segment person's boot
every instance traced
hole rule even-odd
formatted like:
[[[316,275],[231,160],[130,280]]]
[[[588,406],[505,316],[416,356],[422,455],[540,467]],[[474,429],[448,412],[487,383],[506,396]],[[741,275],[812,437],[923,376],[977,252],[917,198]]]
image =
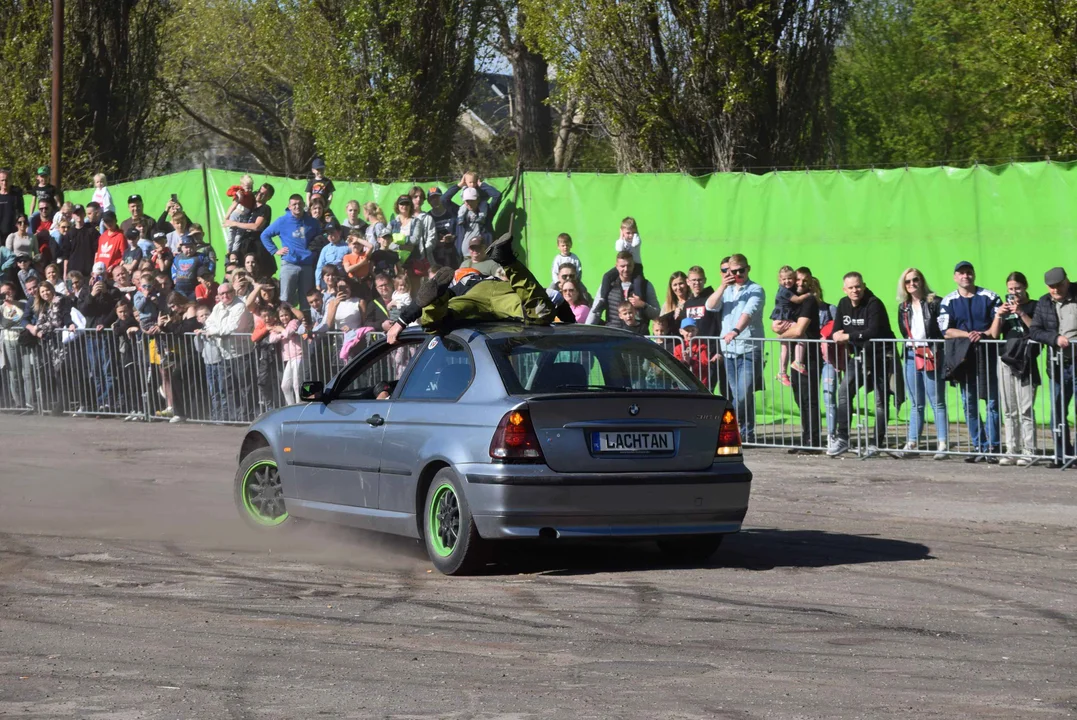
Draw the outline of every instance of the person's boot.
[[[414,298],[414,305],[420,309],[431,304],[443,293],[447,290],[453,279],[454,271],[448,267],[442,267],[437,270],[433,278],[424,278]]]
[[[511,233],[506,233],[491,243],[487,250],[487,257],[503,267],[509,265],[517,260],[516,256],[513,250],[513,237]]]

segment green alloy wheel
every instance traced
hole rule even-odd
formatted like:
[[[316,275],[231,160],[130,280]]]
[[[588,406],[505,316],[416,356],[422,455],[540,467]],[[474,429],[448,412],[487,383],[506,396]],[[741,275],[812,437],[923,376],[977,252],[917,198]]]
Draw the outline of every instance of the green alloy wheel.
[[[429,488],[424,506],[424,537],[429,557],[440,572],[450,575],[471,574],[486,564],[486,544],[478,534],[455,473],[450,468],[443,468],[435,476]]]
[[[259,529],[274,528],[285,524],[289,519],[283,496],[279,471],[271,450],[267,448],[259,448],[246,456],[241,463],[235,481],[235,502],[241,517],[251,526]]]

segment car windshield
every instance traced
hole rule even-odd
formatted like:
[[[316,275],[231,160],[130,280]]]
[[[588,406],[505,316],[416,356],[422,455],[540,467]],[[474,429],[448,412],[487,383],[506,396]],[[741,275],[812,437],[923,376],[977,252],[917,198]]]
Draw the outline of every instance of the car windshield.
[[[555,335],[527,336],[487,341],[509,394],[578,392],[677,391],[695,393],[709,391],[687,369],[659,345],[643,338],[631,337],[618,338],[606,336]]]

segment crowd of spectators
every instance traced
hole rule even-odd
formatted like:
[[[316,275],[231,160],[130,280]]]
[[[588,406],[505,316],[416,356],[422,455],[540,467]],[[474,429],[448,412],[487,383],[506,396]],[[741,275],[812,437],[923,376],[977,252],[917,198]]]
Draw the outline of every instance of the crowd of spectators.
[[[174,194],[156,219],[145,213],[141,196],[129,195],[121,223],[104,175],[96,176],[93,200],[84,207],[65,202],[47,181],[48,167],[39,168],[30,216],[7,171],[0,170],[0,373],[5,407],[119,413],[132,420],[152,414],[177,423],[192,412],[215,421],[244,421],[277,404],[297,402],[304,372],[325,377],[371,332],[386,332],[409,304],[420,280],[442,266],[496,277],[504,272],[486,253],[501,193],[471,172],[447,190],[414,188],[395,199],[390,218],[376,203],[347,202],[340,218],[333,208],[335,186],[317,159],[304,195],[289,196],[286,211],[274,217],[270,183],[256,189],[249,175],[227,191],[227,257],[219,259]],[[738,253],[721,259],[717,289],[699,265],[671,274],[663,301],[644,272],[640,232],[634,219],[627,216],[612,247],[613,266],[596,276],[593,296],[584,283],[584,269],[567,232],[557,236],[549,293],[577,322],[603,324],[674,341],[670,347],[703,383],[731,398],[746,443],[756,442],[756,394],[765,388],[765,314],[777,343],[777,382],[789,388],[800,411],[801,437],[796,452],[847,453],[854,400],[860,391],[874,398],[874,427],[861,454],[875,455],[887,448],[887,418],[891,397],[910,403],[906,441],[896,454],[920,451],[929,405],[934,418],[936,459],[946,458],[951,444],[945,381],[959,387],[971,444],[970,462],[1032,463],[1037,456],[1034,405],[1041,376],[1036,356],[1047,347],[1051,424],[1057,431],[1073,397],[1074,377],[1070,341],[1077,338],[1077,293],[1060,267],[1046,273],[1047,294],[1032,301],[1025,276],[1015,271],[1006,280],[1006,298],[976,284],[975,269],[964,260],[954,267],[955,290],[939,298],[918,268],[908,268],[898,280],[895,338],[886,305],[855,270],[844,275],[841,301],[831,306],[809,267],[782,266],[769,312],[763,287],[751,279],[748,258]],[[1074,454],[1068,432],[1055,432],[1055,458]],[[304,369],[312,357],[321,367]]]

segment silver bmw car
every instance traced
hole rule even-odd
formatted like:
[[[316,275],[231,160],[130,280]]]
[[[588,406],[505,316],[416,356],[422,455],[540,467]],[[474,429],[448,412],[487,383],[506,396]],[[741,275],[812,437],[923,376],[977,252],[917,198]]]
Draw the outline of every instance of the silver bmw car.
[[[737,423],[727,401],[710,393],[682,363],[654,341],[616,329],[582,325],[539,327],[505,322],[480,324],[438,335],[408,329],[393,346],[381,341],[367,348],[328,383],[304,383],[301,403],[266,414],[251,425],[240,448],[234,494],[239,513],[252,526],[278,529],[294,518],[331,522],[422,539],[435,566],[447,575],[474,572],[486,563],[491,542],[532,538],[654,538],[663,551],[680,560],[703,560],[717,549],[724,535],[739,531],[748,506],[752,475],[743,462]]]

